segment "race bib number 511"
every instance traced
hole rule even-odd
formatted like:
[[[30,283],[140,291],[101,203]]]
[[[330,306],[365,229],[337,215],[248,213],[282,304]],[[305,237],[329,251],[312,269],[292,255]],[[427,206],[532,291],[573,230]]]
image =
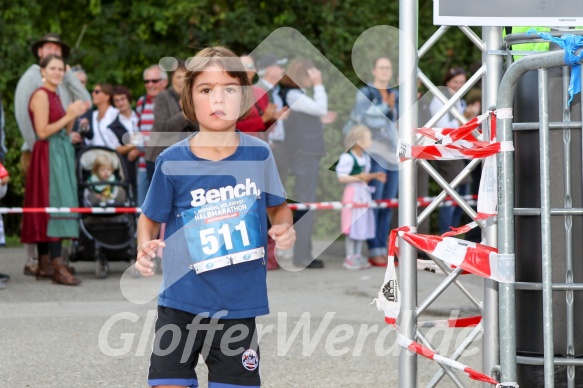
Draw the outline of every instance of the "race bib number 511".
[[[197,273],[200,273],[263,258],[264,254],[263,240],[261,234],[261,225],[258,213],[257,196],[250,195],[204,205],[182,212],[181,217],[184,227],[184,232],[192,263],[190,267]]]

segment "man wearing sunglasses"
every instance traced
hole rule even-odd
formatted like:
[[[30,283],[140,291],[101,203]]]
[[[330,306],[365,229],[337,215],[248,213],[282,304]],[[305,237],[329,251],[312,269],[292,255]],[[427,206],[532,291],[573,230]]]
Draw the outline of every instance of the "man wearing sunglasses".
[[[168,78],[167,73],[161,70],[158,65],[153,65],[144,70],[143,76],[143,80],[146,91],[146,95],[141,96],[137,102],[136,109],[136,113],[138,117],[138,130],[142,133],[144,141],[144,146],[147,146],[147,142],[154,123],[154,110],[155,100],[158,94],[164,90],[168,84]],[[137,178],[138,182],[138,206],[141,206],[145,198],[154,170],[154,162],[147,162],[144,158],[144,152],[141,153]]]

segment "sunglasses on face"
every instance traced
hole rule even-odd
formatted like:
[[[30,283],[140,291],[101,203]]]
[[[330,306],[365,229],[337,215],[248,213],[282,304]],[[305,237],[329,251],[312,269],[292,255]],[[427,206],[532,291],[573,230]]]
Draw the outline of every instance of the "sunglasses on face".
[[[144,84],[154,83],[155,84],[161,81],[161,79],[152,79],[150,80],[144,80]]]

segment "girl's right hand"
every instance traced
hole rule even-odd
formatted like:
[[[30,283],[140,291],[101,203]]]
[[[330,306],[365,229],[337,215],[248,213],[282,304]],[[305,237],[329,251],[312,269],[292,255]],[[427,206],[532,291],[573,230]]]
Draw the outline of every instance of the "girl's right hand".
[[[143,276],[150,276],[154,275],[152,259],[156,257],[156,252],[159,247],[165,247],[165,244],[162,240],[156,239],[155,240],[147,241],[139,246],[135,265],[136,270]]]

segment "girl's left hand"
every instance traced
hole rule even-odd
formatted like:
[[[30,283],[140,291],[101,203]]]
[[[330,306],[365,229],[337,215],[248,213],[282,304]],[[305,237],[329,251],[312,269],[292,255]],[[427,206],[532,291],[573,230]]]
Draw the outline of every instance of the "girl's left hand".
[[[286,224],[276,224],[271,227],[268,232],[269,236],[275,241],[277,248],[285,250],[291,248],[295,242],[296,238],[296,233],[292,225]]]

